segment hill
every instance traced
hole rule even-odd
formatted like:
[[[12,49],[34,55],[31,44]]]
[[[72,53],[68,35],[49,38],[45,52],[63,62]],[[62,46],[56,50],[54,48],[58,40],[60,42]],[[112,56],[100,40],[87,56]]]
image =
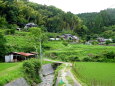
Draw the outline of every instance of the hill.
[[[88,27],[89,33],[89,34],[93,34],[94,35],[94,34],[98,34],[99,35],[98,36],[102,36],[106,38],[114,38],[115,37],[114,33],[115,35],[115,14],[114,16],[115,12],[115,9],[113,8],[108,8],[110,9],[103,10],[99,12],[86,13],[82,13],[77,15],[78,16],[82,19],[84,24]],[[107,36],[105,36],[106,33]],[[96,37],[98,35],[95,35]],[[110,35],[111,34],[113,35]]]
[[[27,23],[32,22],[36,24],[40,27],[44,28],[44,30],[51,32],[60,32],[64,30],[73,30],[80,29],[82,25],[81,23],[81,19],[77,16],[70,12],[67,12],[67,13],[53,6],[40,5],[40,4],[35,3],[24,0],[17,1],[15,0],[11,0],[7,1],[5,0],[1,0],[0,3],[0,29],[7,29],[5,28],[12,29],[18,27],[19,27],[23,28]]]

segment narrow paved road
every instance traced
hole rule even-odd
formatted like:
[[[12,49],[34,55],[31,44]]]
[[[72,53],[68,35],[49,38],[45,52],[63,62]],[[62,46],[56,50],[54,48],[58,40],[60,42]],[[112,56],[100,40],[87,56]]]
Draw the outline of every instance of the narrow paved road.
[[[72,74],[72,72],[71,72],[71,66],[73,65],[71,63],[68,63],[68,62],[54,61],[54,60],[50,60],[50,59],[44,59],[44,61],[50,61],[55,63],[62,63],[62,64],[65,64],[65,67],[62,70],[60,70],[60,72],[59,72],[60,74],[59,74],[57,79],[58,79],[58,82],[61,80],[65,83],[65,86],[83,86],[75,78],[74,75]],[[73,84],[69,83],[69,82],[66,77],[69,76],[72,80],[73,81]],[[58,84],[58,83],[57,83]],[[57,86],[58,86],[58,85]]]

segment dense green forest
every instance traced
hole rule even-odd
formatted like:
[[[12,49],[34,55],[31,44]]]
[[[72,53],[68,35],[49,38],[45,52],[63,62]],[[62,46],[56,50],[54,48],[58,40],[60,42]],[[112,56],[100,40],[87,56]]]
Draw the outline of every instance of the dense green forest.
[[[76,15],[70,12],[65,12],[60,9],[56,8],[57,7],[51,6],[41,5],[36,3],[30,2],[27,0],[1,0],[0,3],[0,29],[16,29],[16,27],[24,28],[25,24],[32,22],[36,24],[40,27],[41,27],[46,31],[51,32],[55,32],[57,33],[69,30],[73,32],[74,32],[74,34],[78,35],[83,38],[87,38],[87,36],[93,36],[94,38],[98,36],[101,36],[107,38],[114,38],[115,31],[114,27],[115,23],[115,9],[111,9],[103,10],[97,13],[96,12],[90,13],[84,13]]]
[[[103,10],[99,12],[85,13],[78,14],[78,15],[83,21],[83,22],[87,27],[89,31],[89,34],[93,34],[93,36],[101,36],[107,38],[115,38],[115,9],[113,8],[108,8],[110,9]]]
[[[29,2],[25,0],[18,1],[14,0],[1,0],[0,3],[0,28],[4,29],[9,28],[16,28],[17,26],[23,28],[25,24],[30,23],[28,22],[33,22],[39,26],[39,27],[43,27],[46,30],[50,32],[60,32],[64,30],[72,30],[76,31],[76,29],[78,29],[82,27],[82,23],[81,19],[72,13],[71,12],[67,12],[67,13],[53,6],[40,5],[40,4]]]

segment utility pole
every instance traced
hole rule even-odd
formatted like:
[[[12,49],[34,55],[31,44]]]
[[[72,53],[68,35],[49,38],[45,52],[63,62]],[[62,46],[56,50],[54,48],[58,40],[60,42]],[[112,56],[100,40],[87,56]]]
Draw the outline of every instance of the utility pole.
[[[42,64],[42,49],[41,40],[41,36],[40,39],[40,54],[41,66]]]

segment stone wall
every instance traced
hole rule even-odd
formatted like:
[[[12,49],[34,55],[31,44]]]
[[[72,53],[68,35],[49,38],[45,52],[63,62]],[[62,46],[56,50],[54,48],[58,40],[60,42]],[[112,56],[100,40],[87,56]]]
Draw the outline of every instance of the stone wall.
[[[5,85],[6,86],[29,86],[24,78],[20,78],[18,79],[13,81]]]

